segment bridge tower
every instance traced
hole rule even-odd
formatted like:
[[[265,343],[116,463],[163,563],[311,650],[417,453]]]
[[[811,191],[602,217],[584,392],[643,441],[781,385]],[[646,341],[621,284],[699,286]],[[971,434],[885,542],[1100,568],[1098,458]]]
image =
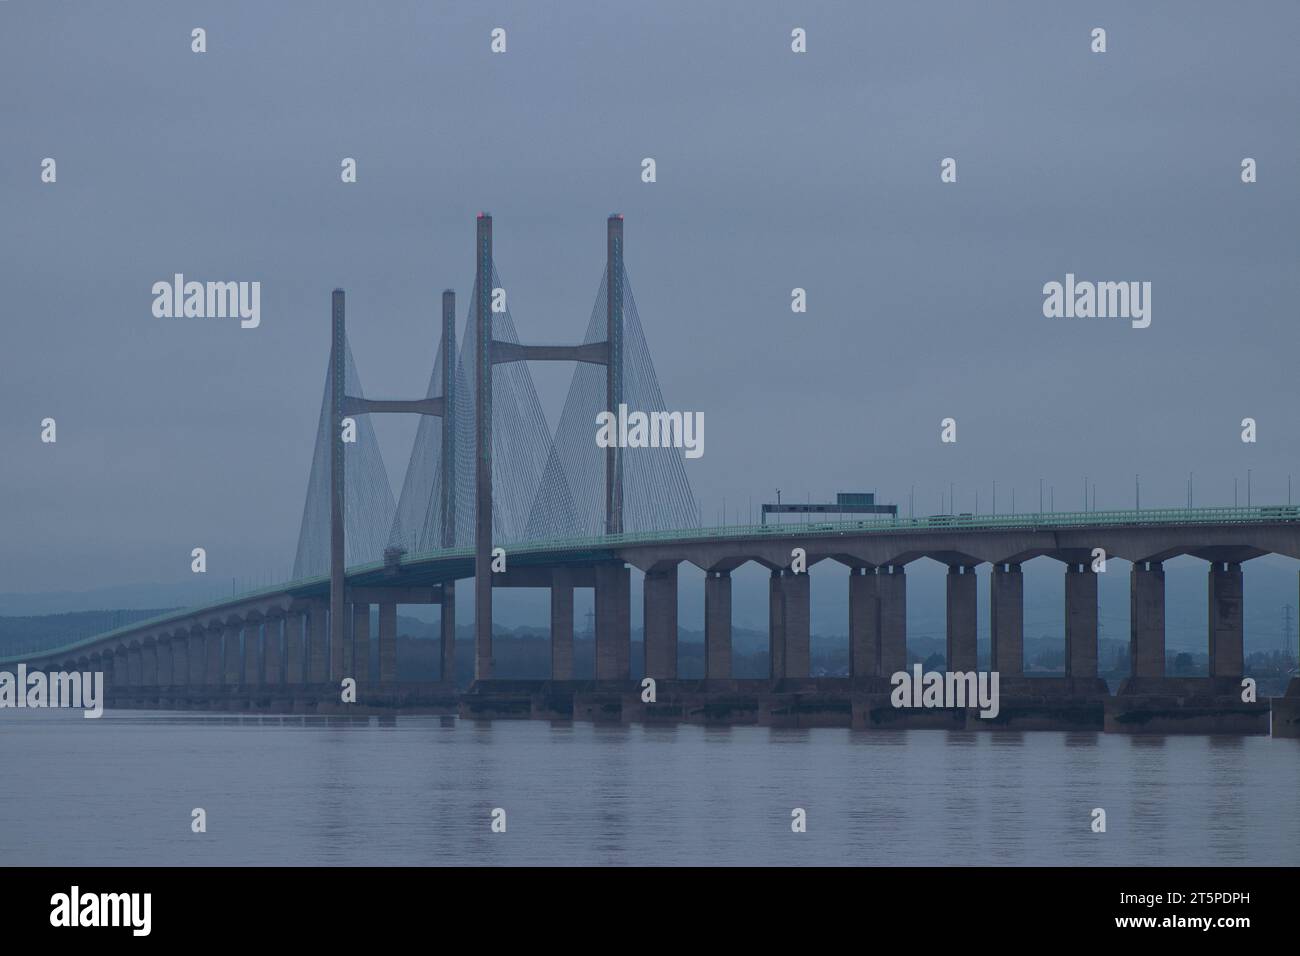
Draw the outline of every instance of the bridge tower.
[[[492,216],[480,212],[476,230],[476,295],[473,321],[475,377],[475,679],[489,679],[492,675],[492,595],[491,562],[493,521],[492,496],[492,366],[515,361],[576,361],[606,366],[606,400],[609,411],[616,415],[623,396],[623,215],[614,213],[607,219],[607,317],[605,341],[572,346],[556,345],[526,345],[494,339],[491,323],[491,312],[493,272]],[[605,449],[605,534],[618,534],[623,530],[622,449],[613,447]]]
[[[377,400],[348,395],[346,384],[347,350],[344,290],[336,288],[332,294],[332,326],[330,360],[330,384],[329,488],[330,510],[329,674],[334,680],[344,674],[346,610],[345,465],[343,423],[346,417],[374,413],[413,413],[443,418],[441,471],[442,477],[440,510],[443,522],[442,547],[454,546],[455,502],[455,292],[450,289],[444,290],[442,300],[443,395],[414,400]],[[446,636],[449,625],[454,630],[454,618],[448,619],[453,600],[454,586],[443,589],[443,663],[445,668],[454,661],[454,641],[449,643]],[[455,672],[444,669],[444,676]]]

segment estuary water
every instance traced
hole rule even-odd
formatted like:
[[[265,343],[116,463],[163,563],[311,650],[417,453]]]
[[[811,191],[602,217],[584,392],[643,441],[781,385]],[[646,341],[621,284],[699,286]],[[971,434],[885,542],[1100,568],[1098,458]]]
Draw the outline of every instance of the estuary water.
[[[0,711],[0,865],[760,864],[1300,865],[1300,741],[1257,737],[1135,737],[1100,734],[738,728],[611,726],[523,721],[471,722],[434,716],[360,720],[108,711],[98,720],[83,719],[78,711]],[[1106,832],[1092,832],[1093,808],[1106,810]],[[190,830],[195,807],[206,812],[206,833]],[[791,831],[795,808],[806,811],[806,833]],[[493,810],[504,809],[505,833],[492,832]]]

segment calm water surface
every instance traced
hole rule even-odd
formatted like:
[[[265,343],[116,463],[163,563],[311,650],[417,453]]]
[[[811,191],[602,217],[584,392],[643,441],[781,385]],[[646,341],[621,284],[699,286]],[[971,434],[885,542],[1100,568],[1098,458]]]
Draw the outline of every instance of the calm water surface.
[[[1131,737],[1103,734],[731,729],[510,722],[477,723],[437,717],[399,718],[394,722],[119,712],[88,721],[77,712],[0,711],[0,864],[73,865],[118,864],[800,864],[1300,865],[1300,741],[1253,737]],[[492,834],[489,814],[498,806],[507,810],[507,833]],[[1094,806],[1107,809],[1107,833],[1093,834],[1089,824]],[[208,833],[190,832],[191,809],[207,810]],[[808,832],[791,833],[791,808],[807,810]]]

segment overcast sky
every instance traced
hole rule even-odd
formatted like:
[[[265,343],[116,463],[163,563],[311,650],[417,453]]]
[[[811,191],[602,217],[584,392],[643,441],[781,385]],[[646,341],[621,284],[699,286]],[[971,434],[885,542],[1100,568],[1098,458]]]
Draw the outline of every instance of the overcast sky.
[[[37,591],[186,578],[191,547],[205,546],[217,575],[287,573],[293,561],[328,351],[329,290],[347,288],[351,345],[369,396],[422,396],[437,347],[440,291],[450,285],[469,298],[475,213],[494,213],[497,261],[524,341],[578,341],[604,269],[604,217],[626,214],[626,263],[668,406],[705,413],[706,454],[686,465],[706,522],[773,498],[822,500],[838,490],[870,490],[929,514],[955,481],[958,511],[989,510],[996,480],[999,510],[1036,508],[1040,475],[1054,488],[1057,510],[1081,506],[1084,475],[1097,483],[1097,507],[1130,507],[1139,471],[1143,506],[1182,505],[1194,470],[1197,504],[1228,504],[1252,468],[1254,501],[1284,501],[1300,442],[1296,412],[1300,149],[1300,5],[1278,3],[943,3],[581,2],[81,3],[0,1],[0,253],[4,293],[0,351],[0,591]],[[179,272],[192,279],[261,281],[261,326],[154,318],[150,286]],[[1042,286],[1070,272],[1083,280],[1152,282],[1152,322],[1044,318]],[[400,483],[416,422],[390,415],[377,423],[391,478]],[[553,425],[571,369],[552,364],[534,372]],[[940,419],[958,420],[957,445],[939,443]],[[358,183],[340,183],[342,157],[358,159]],[[791,314],[790,290],[807,288],[808,313]],[[40,443],[42,418],[58,420],[58,444]],[[1239,441],[1245,416],[1258,419],[1258,444]],[[1241,183],[1242,157],[1258,160],[1258,183]],[[489,31],[507,29],[507,53],[490,53]],[[191,53],[191,28],[206,28],[208,53]],[[940,183],[942,158],[958,160],[958,182]],[[1091,28],[1106,28],[1108,52],[1090,52]],[[39,182],[44,157],[57,159],[57,184]],[[793,27],[807,29],[807,54],[790,52]],[[642,158],[656,158],[658,182],[641,183]]]

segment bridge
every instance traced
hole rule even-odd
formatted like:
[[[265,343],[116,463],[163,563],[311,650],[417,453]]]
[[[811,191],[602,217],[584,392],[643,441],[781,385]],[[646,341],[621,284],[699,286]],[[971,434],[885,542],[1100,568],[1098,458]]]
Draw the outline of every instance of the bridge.
[[[359,713],[454,709],[467,716],[693,720],[809,725],[1054,728],[1269,733],[1300,735],[1300,686],[1271,702],[1243,700],[1243,565],[1267,553],[1300,559],[1300,507],[1279,506],[1002,515],[865,516],[860,520],[702,528],[678,448],[599,448],[594,439],[597,412],[619,408],[667,412],[624,266],[624,220],[615,214],[606,221],[606,264],[583,342],[569,345],[521,343],[493,254],[491,216],[480,214],[475,229],[476,268],[463,346],[457,351],[455,292],[442,294],[441,339],[426,395],[413,399],[367,398],[348,345],[345,292],[332,293],[330,355],[292,582],[138,622],[53,649],[0,660],[34,669],[104,671],[111,705],[304,713]],[[907,565],[925,556],[947,565],[946,666],[951,672],[977,669],[977,566],[989,563],[990,669],[1001,675],[1002,712],[993,725],[958,707],[921,712],[889,704],[890,675],[907,668]],[[499,680],[493,674],[492,593],[512,586],[550,589],[551,676],[547,681]],[[1184,554],[1207,561],[1209,676],[1176,679],[1165,674],[1164,562]],[[1065,676],[1027,677],[1023,667],[1023,562],[1048,555],[1064,568]],[[848,590],[849,677],[811,678],[810,581],[807,569],[824,561],[843,566]],[[737,680],[731,672],[731,575],[751,561],[769,570],[769,679]],[[1098,581],[1094,557],[1131,561],[1131,676],[1113,696],[1098,675]],[[441,605],[439,682],[398,681],[395,609],[411,603]],[[689,564],[705,573],[705,677],[695,681],[678,677],[678,571]],[[417,414],[421,420],[399,498],[395,499],[369,417],[375,414]],[[575,374],[555,433],[549,430],[526,366],[533,361],[574,362]],[[474,684],[462,695],[455,687],[455,582],[474,580]],[[595,589],[595,680],[574,679],[574,588]],[[631,681],[631,567],[644,573],[643,673],[655,686]],[[376,673],[371,673],[371,605],[378,606]],[[349,677],[358,685],[355,705],[340,702],[340,683]]]

